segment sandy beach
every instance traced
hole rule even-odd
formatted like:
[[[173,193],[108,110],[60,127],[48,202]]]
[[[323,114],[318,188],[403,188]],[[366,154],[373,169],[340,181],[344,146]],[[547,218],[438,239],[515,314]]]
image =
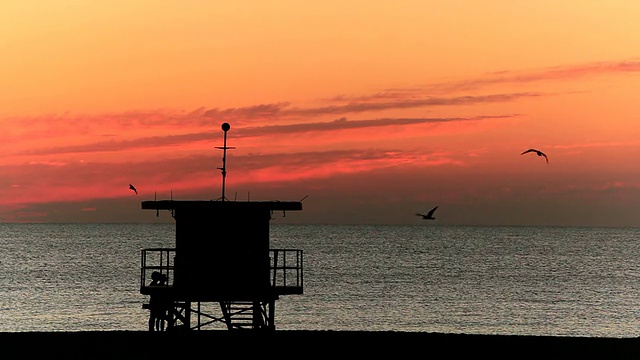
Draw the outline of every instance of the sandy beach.
[[[99,332],[31,332],[1,333],[0,337],[6,353],[13,354],[12,358],[75,359],[188,359],[211,358],[230,355],[242,358],[258,356],[334,357],[341,352],[345,355],[374,356],[450,358],[454,356],[486,356],[493,358],[537,357],[542,358],[640,358],[640,339],[516,336],[448,334],[412,332],[361,332],[339,331],[283,331],[267,332],[214,330],[216,331],[166,332],[111,331]]]

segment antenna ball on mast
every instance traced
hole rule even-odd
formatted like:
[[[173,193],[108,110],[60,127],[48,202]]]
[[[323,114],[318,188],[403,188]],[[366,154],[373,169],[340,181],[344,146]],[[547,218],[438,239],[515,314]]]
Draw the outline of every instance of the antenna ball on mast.
[[[221,127],[224,132],[229,131],[230,127],[230,125],[229,124],[225,122],[226,123],[223,123]]]

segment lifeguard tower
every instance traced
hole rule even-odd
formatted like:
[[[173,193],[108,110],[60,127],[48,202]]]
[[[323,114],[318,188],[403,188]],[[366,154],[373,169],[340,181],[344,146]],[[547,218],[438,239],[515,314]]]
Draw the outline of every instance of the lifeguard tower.
[[[224,146],[218,148],[224,151],[222,170],[222,196],[216,200],[165,200],[143,201],[140,208],[150,210],[168,210],[176,221],[175,248],[149,248],[141,250],[141,264],[140,293],[150,296],[150,304],[143,304],[143,308],[151,309],[152,303],[160,303],[167,315],[165,330],[200,330],[206,327],[224,326],[228,329],[252,329],[275,330],[275,302],[281,295],[303,294],[303,250],[289,249],[270,249],[270,221],[274,211],[282,212],[303,210],[301,201],[230,201],[225,198],[226,156],[229,124],[223,123]],[[152,272],[158,272],[167,277],[167,282],[160,285],[149,285]]]

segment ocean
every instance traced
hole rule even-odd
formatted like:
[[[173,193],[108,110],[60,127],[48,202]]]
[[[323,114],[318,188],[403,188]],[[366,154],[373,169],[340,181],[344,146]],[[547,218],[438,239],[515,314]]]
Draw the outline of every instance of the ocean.
[[[606,337],[626,338],[639,336],[640,284],[639,280],[640,228],[447,226],[432,223],[406,226],[342,225],[290,225],[271,223],[271,248],[303,250],[304,272],[304,294],[282,296],[276,301],[275,326],[283,330],[337,330],[396,331],[483,334]],[[175,224],[0,224],[0,332],[147,330],[148,311],[141,307],[149,299],[140,293],[141,248],[175,247]]]

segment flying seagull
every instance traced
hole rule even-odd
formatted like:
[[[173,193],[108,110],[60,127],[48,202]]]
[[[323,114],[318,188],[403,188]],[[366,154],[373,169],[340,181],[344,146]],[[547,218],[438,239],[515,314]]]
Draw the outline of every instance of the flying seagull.
[[[136,194],[138,194],[137,189],[131,184],[129,184],[129,189],[133,190]]]
[[[541,151],[537,150],[532,148],[533,149],[529,149],[521,153],[521,155],[523,155],[530,152],[534,152],[535,153],[539,156],[543,156],[548,164],[549,162],[547,155]]]
[[[429,211],[428,212],[427,214],[416,213],[417,216],[422,216],[422,219],[432,220],[436,219],[433,216],[433,214],[436,210],[439,207],[437,206],[435,207]]]

